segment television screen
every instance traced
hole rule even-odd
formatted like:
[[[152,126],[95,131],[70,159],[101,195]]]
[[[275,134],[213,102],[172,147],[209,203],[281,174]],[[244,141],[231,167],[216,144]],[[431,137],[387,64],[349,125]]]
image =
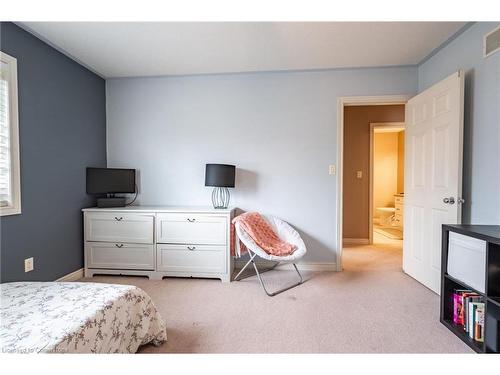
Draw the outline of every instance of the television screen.
[[[99,194],[130,193],[135,193],[135,169],[96,168],[87,168],[86,175],[86,189],[88,194]]]

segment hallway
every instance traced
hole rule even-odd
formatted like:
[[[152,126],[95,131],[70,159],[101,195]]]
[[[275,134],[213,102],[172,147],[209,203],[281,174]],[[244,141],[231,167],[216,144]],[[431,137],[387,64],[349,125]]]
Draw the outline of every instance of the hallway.
[[[354,272],[361,271],[376,271],[389,270],[398,272],[402,272],[402,240],[396,240],[390,239],[374,231],[372,245],[344,245],[343,254],[343,269]]]

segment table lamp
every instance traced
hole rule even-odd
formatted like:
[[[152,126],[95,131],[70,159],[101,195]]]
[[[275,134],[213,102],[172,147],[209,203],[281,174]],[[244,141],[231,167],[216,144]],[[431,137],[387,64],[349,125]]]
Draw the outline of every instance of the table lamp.
[[[228,207],[230,199],[229,188],[235,188],[235,165],[219,164],[206,164],[205,181],[205,186],[213,186],[212,199],[213,207],[217,209],[224,209]]]

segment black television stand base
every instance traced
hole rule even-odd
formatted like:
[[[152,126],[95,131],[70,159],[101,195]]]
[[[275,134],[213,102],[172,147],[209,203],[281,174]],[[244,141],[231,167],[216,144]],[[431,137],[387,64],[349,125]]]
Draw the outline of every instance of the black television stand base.
[[[110,197],[106,198],[98,198],[97,201],[97,207],[102,208],[121,207],[125,207],[126,205],[126,198],[122,197]]]

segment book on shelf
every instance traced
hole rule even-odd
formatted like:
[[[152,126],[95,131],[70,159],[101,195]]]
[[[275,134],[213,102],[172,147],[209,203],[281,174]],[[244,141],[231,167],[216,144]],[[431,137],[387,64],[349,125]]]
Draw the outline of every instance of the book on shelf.
[[[484,303],[481,303],[482,306],[478,306],[475,311],[475,316],[474,335],[473,339],[479,342],[484,342]]]
[[[464,328],[465,332],[470,333],[474,318],[473,303],[476,302],[480,301],[481,297],[481,296],[475,293],[473,294],[464,294],[464,302],[463,300],[464,306]]]
[[[470,301],[468,304],[468,311],[467,328],[466,332],[468,332],[470,338],[474,339],[475,334],[476,318],[476,311],[478,307],[483,307],[484,304],[480,302],[479,303],[477,298],[475,301]]]
[[[463,325],[463,301],[462,294],[466,292],[470,292],[470,290],[456,289],[453,294],[453,322],[456,324]]]
[[[466,289],[455,289],[452,296],[453,308],[453,323],[459,326],[462,326],[467,335],[472,339],[480,342],[484,341],[484,302],[481,302],[482,298],[480,294]]]
[[[465,292],[462,294],[463,314],[463,323],[464,329],[467,333],[468,332],[469,324],[468,325],[469,319],[469,303],[471,299],[477,297],[481,297],[476,293],[472,292],[468,291],[470,292]]]

